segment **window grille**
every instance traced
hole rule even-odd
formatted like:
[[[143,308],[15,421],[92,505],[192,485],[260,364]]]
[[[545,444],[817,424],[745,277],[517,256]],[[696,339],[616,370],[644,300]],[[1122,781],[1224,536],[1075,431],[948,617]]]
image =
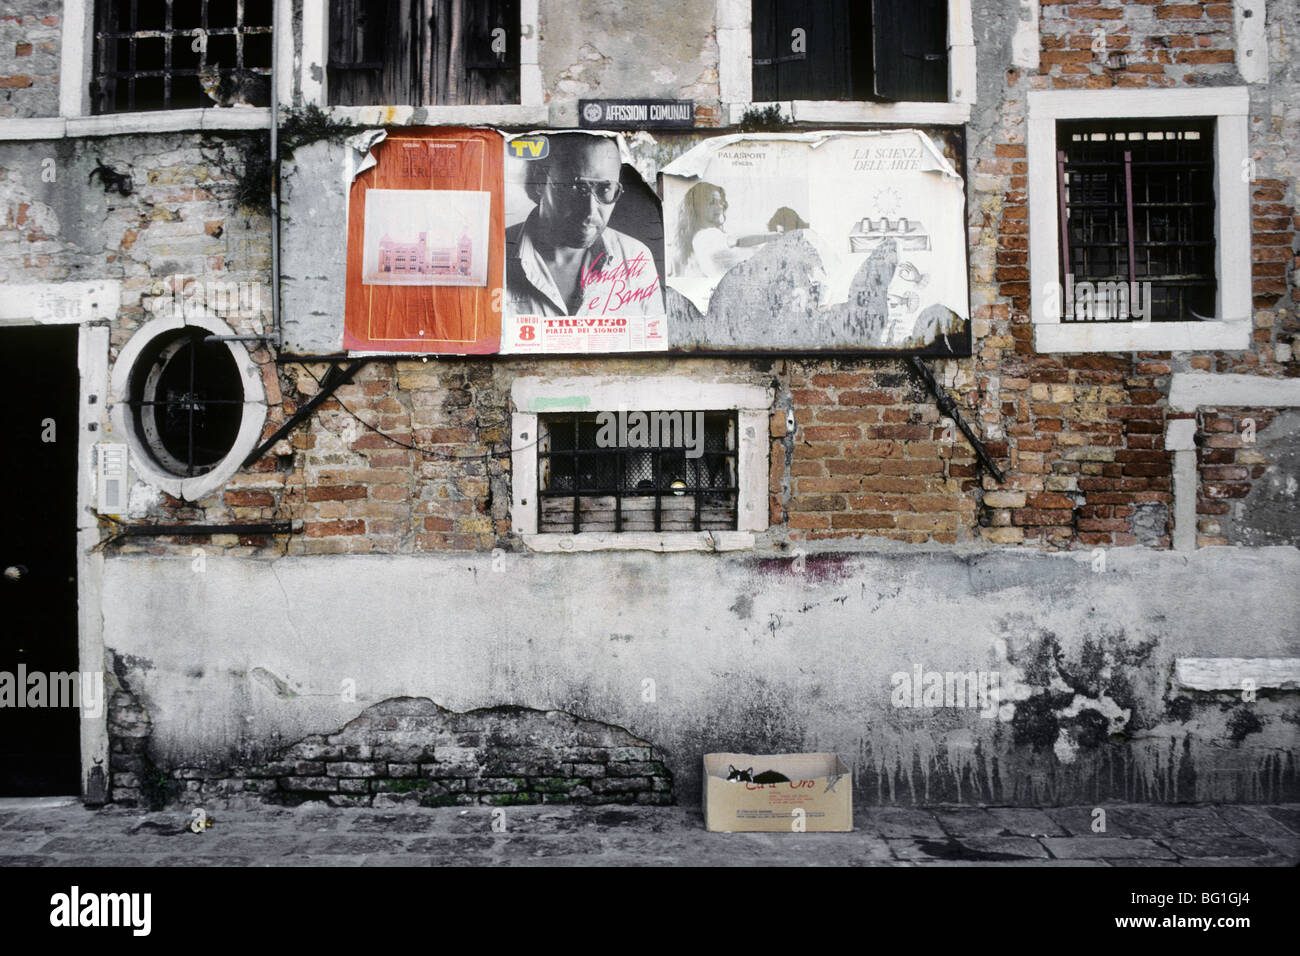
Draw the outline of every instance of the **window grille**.
[[[659,444],[640,446],[630,434],[627,444],[602,448],[598,440],[601,430],[596,414],[560,414],[539,416],[538,473],[539,531],[549,533],[736,530],[737,526],[737,421],[735,412],[703,412],[704,429],[702,455],[692,458],[677,440],[665,438],[682,434],[680,429],[659,428]],[[640,412],[650,421],[682,421],[697,412]]]
[[[178,477],[192,477],[208,473],[229,454],[239,434],[245,400],[238,367],[225,343],[204,341],[208,333],[203,329],[192,328],[159,338],[142,353],[134,365],[130,381],[128,405],[135,420],[135,428],[155,462],[167,472]]]
[[[1208,120],[1148,120],[1121,122],[1059,122],[1057,129],[1058,194],[1061,220],[1061,283],[1067,300],[1081,282],[1149,285],[1150,320],[1173,321],[1214,318],[1216,295],[1214,213],[1215,200],[1213,122]],[[1109,304],[1110,312],[1100,307],[1082,315],[1066,308],[1063,321],[1132,321],[1142,317]]]
[[[272,58],[272,17],[274,0],[99,0],[96,7],[95,64],[91,93],[96,113],[149,110],[241,105],[269,106],[269,80]]]

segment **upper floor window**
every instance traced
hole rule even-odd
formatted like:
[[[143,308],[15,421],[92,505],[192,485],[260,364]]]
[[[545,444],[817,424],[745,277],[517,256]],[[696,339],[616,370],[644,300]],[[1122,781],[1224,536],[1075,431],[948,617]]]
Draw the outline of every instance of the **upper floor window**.
[[[1063,120],[1057,123],[1058,194],[1065,225],[1061,237],[1061,287],[1064,293],[1062,321],[1201,321],[1216,318],[1214,121],[1209,119]]]
[[[1027,95],[1028,296],[1037,352],[1094,352],[1236,350],[1249,348],[1253,328],[1248,124],[1249,96],[1246,87],[1217,87],[1182,90],[1035,90]]]
[[[90,88],[94,112],[107,113],[244,105],[262,107],[269,105],[269,80],[272,58],[272,0],[99,0],[95,5],[94,46],[94,73]]]
[[[868,100],[926,102],[946,102],[949,96],[948,31],[948,0],[798,0],[752,0],[753,100],[757,102],[796,100]]]
[[[330,0],[328,67],[328,91],[330,105],[353,106],[396,104],[415,106],[520,104],[520,0]]]

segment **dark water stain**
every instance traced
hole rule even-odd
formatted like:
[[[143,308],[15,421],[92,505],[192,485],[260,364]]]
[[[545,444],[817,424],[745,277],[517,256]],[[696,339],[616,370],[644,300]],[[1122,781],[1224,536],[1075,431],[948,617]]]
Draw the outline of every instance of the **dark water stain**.
[[[1264,726],[1252,709],[1242,706],[1235,711],[1228,719],[1227,723],[1230,737],[1235,742],[1240,743],[1247,735],[1261,731]]]
[[[804,580],[814,583],[833,583],[843,581],[852,576],[853,570],[852,564],[853,554],[825,553],[808,555],[802,558],[802,571],[798,564],[799,558],[761,558],[752,560],[750,566],[761,575],[774,575],[786,577],[796,580]]]

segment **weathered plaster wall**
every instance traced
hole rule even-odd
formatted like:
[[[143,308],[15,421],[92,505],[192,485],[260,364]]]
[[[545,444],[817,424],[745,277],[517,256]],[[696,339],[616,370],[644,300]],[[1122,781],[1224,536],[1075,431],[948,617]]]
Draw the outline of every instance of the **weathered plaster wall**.
[[[937,369],[1010,474],[1004,487],[978,477],[966,444],[946,438],[936,410],[895,361],[613,358],[375,362],[293,435],[292,453],[263,460],[199,503],[147,495],[132,520],[227,521],[303,518],[305,533],[292,539],[157,538],[109,548],[103,621],[122,687],[111,730],[116,748],[155,755],[159,766],[265,758],[305,735],[336,730],[367,706],[400,695],[427,697],[455,710],[520,702],[623,726],[665,750],[686,800],[698,794],[698,754],[710,749],[836,749],[855,763],[858,795],[869,801],[964,799],[1034,803],[1106,799],[1296,799],[1296,694],[1189,696],[1170,686],[1176,656],[1297,657],[1296,550],[1215,549],[1190,556],[1125,549],[1125,545],[1169,546],[1170,460],[1162,445],[1170,375],[1187,370],[1297,375],[1295,144],[1300,141],[1296,44],[1300,4],[1267,3],[1267,77],[1251,84],[1254,321],[1252,348],[1235,353],[1035,354],[1028,314],[1025,94],[1030,90],[1241,84],[1226,3],[1042,3],[1038,21],[1025,3],[973,0],[980,87],[966,139],[975,356]],[[516,374],[665,374],[773,385],[771,529],[754,556],[528,555],[509,525],[508,390]],[[233,206],[234,175],[210,158],[238,137],[173,133],[7,144],[0,147],[0,280],[23,283],[118,278],[123,306],[111,325],[113,356],[170,290],[171,278],[269,283],[269,222]],[[573,125],[581,96],[694,97],[704,126],[717,96],[714,3],[564,5],[542,3],[542,71],[554,125]],[[1215,445],[1202,457],[1203,543],[1296,541],[1284,495],[1297,469],[1286,426],[1266,425],[1264,448]],[[54,115],[58,3],[25,3],[0,24],[0,117]],[[329,158],[286,176],[285,290],[331,272],[323,240],[338,236]],[[927,670],[997,669],[1016,698],[1007,722],[960,711],[892,708],[890,674],[919,666]],[[323,366],[277,365],[259,349],[272,426],[313,393]],[[325,280],[315,293],[285,300],[289,326],[339,319]],[[637,167],[649,177],[695,136],[639,138]],[[109,193],[89,175],[99,161],[132,177],[130,196]],[[1133,64],[1113,70],[1090,50],[1098,25]],[[811,541],[836,550],[793,572],[787,549]],[[1273,413],[1235,408],[1227,418],[1229,433]],[[239,333],[265,330],[266,308],[232,323]],[[369,430],[352,413],[417,450],[404,449]],[[1105,573],[1093,573],[1091,549],[1104,546]],[[339,694],[342,679],[357,680],[355,703]],[[974,551],[995,545],[1025,545],[1022,553]],[[501,573],[492,572],[492,549],[507,550]],[[655,680],[655,701],[644,700],[642,680]],[[1246,511],[1228,513],[1228,486]],[[1083,551],[1049,557],[1034,548]]]
[[[675,98],[695,100],[697,124],[718,125],[718,50],[714,31],[716,0],[666,0],[662,2],[603,0],[578,4],[561,0],[541,0],[540,58],[543,86],[548,93],[551,125],[577,127],[579,98]]]
[[[1278,414],[1271,409],[1263,414],[1246,410],[1206,409],[1202,415],[1203,427],[1199,447],[1200,471],[1204,478],[1198,508],[1202,541],[1214,544],[1232,543],[1254,547],[1281,544],[1300,545],[1300,412],[1291,409]]]
[[[1186,695],[1170,685],[1175,658],[1185,656],[1300,657],[1299,552],[1282,548],[1259,551],[1208,549],[1190,557],[1142,550],[1114,551],[1100,574],[1087,556],[921,554],[809,558],[801,572],[792,561],[716,555],[508,555],[495,572],[490,557],[317,557],[264,561],[213,557],[198,574],[187,559],[117,558],[106,563],[105,642],[119,662],[117,675],[152,717],[152,757],[159,768],[260,760],[308,734],[334,731],[376,702],[395,696],[426,697],[454,711],[506,704],[561,711],[626,728],[662,752],[680,801],[698,801],[702,752],[836,750],[854,766],[856,794],[866,802],[967,801],[1025,803],[1074,803],[1111,798],[1163,801],[1296,799],[1300,751],[1294,695]],[[998,719],[968,708],[909,709],[892,706],[891,674],[923,670],[996,672],[1005,701]],[[341,693],[354,680],[355,702]]]

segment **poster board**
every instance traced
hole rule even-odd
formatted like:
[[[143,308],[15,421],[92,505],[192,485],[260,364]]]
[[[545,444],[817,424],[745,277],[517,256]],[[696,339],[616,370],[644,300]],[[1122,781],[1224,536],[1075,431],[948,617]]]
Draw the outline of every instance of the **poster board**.
[[[737,135],[710,139],[673,161],[662,172],[665,225],[666,284],[671,291],[669,331],[673,351],[796,351],[841,350],[950,355],[970,355],[969,305],[964,182],[932,140],[916,129],[853,132]]]
[[[491,129],[414,129],[393,131],[370,149],[371,164],[351,181],[348,198],[345,315],[343,348],[350,351],[451,354],[492,354],[499,351],[504,241],[503,137]]]
[[[610,133],[564,131],[532,133],[507,140],[505,157],[506,197],[506,293],[501,351],[508,354],[664,352],[668,346],[662,282],[663,240],[661,208],[657,198],[636,172],[623,137]]]

